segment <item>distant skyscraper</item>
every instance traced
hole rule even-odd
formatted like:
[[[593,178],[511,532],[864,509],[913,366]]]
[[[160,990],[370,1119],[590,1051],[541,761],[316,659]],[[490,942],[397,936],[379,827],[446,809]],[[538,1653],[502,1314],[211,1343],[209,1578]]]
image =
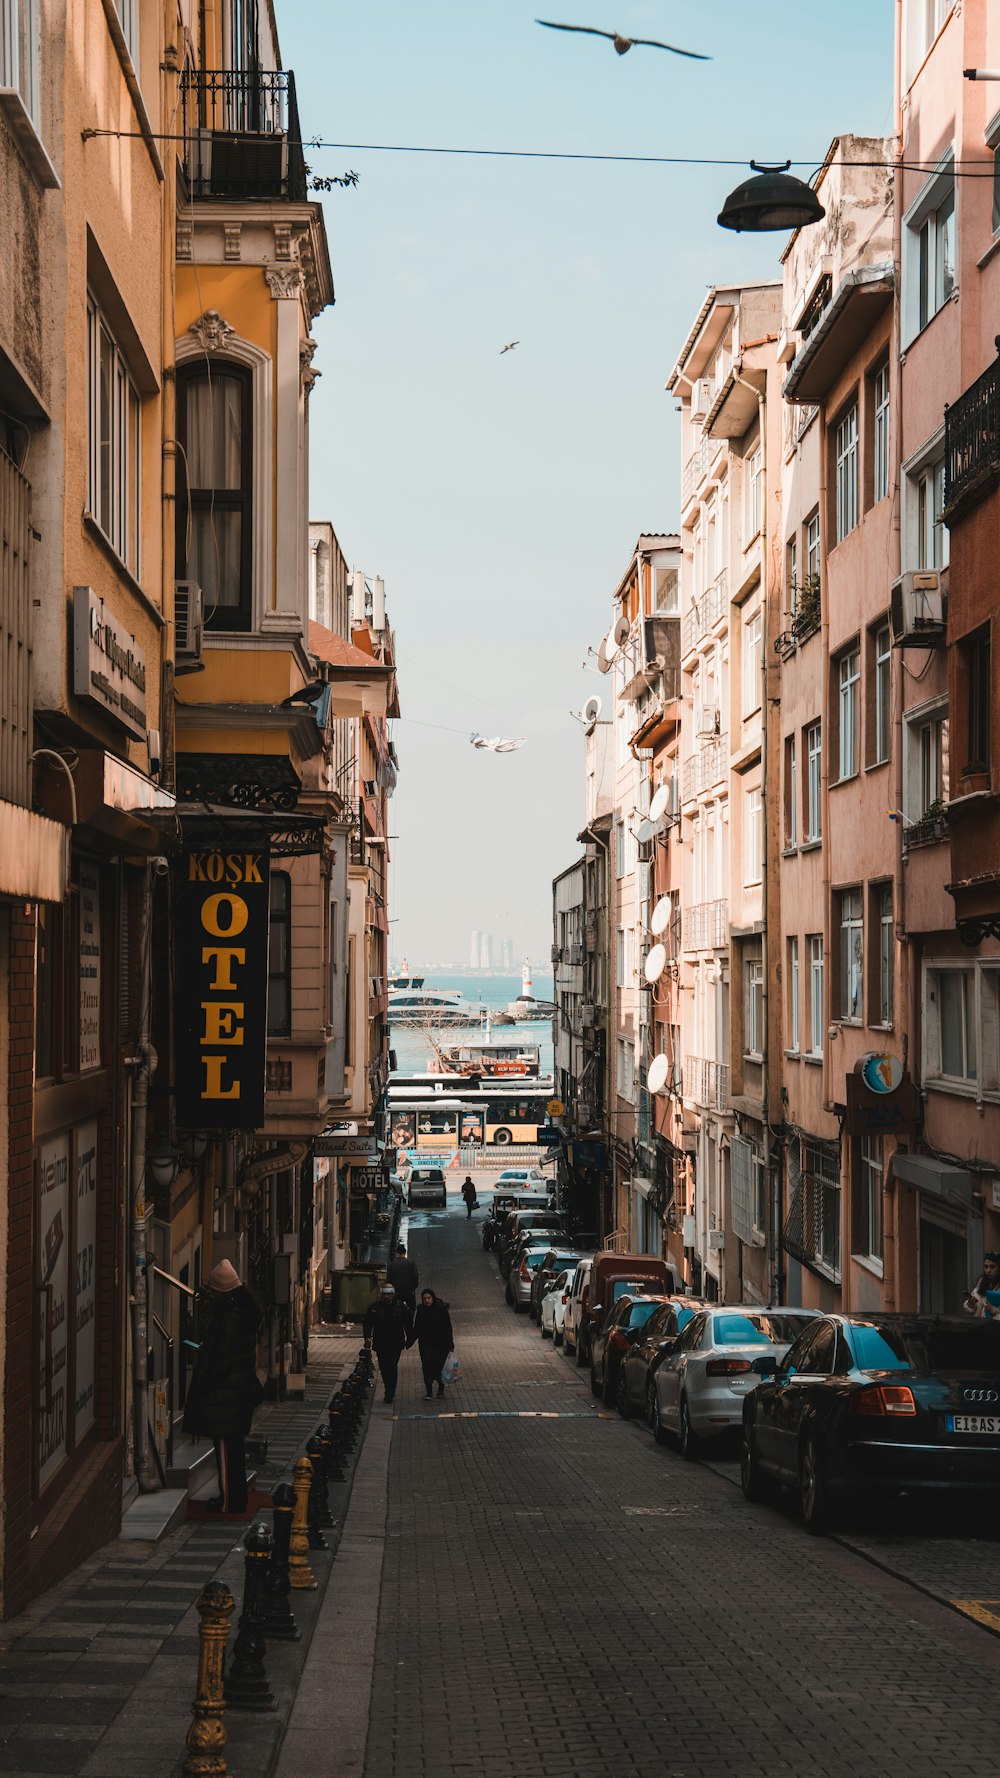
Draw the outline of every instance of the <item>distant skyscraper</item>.
[[[502,942],[502,969],[504,973],[513,973],[514,967],[514,947],[512,938],[505,938]]]
[[[480,968],[484,971],[491,971],[493,967],[494,948],[492,935],[484,933],[481,938],[480,953]]]
[[[480,969],[480,950],[482,935],[479,931],[474,930],[471,934],[470,941],[469,966],[474,970]]]

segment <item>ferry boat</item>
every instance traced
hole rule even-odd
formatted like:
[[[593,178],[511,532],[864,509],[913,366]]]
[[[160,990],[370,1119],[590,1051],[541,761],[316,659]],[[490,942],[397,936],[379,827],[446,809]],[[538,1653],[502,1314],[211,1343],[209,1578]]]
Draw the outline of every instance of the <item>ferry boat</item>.
[[[399,971],[390,974],[388,978],[388,988],[390,995],[393,991],[410,990],[419,990],[424,987],[425,979],[424,975],[416,975],[409,972],[407,959],[403,958]]]
[[[515,1041],[496,1041],[488,1034],[484,1040],[471,1040],[456,1044],[435,1043],[433,1056],[428,1065],[428,1072],[437,1075],[463,1078],[500,1079],[538,1079],[540,1075],[540,1045]]]
[[[388,1017],[391,1025],[421,1027],[427,1029],[438,1027],[480,1027],[487,1016],[488,1009],[483,1003],[465,1001],[457,991],[390,987],[388,993]]]

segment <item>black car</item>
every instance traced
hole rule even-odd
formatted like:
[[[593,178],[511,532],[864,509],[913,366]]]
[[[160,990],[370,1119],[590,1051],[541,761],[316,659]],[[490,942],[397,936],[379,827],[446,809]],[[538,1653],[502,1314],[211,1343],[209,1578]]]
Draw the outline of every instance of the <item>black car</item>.
[[[571,1245],[564,1241],[552,1245],[534,1274],[529,1302],[529,1318],[536,1323],[540,1320],[541,1299],[558,1275],[567,1269],[575,1266],[580,1256]]]
[[[628,1418],[635,1414],[651,1418],[651,1390],[653,1373],[682,1330],[704,1304],[701,1298],[692,1297],[661,1302],[625,1353],[619,1368],[615,1404],[623,1417]]]
[[[614,1303],[609,1313],[593,1328],[590,1344],[591,1387],[594,1394],[601,1396],[608,1406],[616,1402],[620,1369],[631,1344],[640,1337],[655,1311],[667,1301],[663,1296],[622,1294]]]
[[[846,1504],[877,1492],[893,1495],[902,1491],[996,1489],[1000,1483],[1000,1321],[879,1313],[868,1315],[830,1315],[813,1320],[788,1351],[773,1375],[747,1396],[743,1411],[741,1475],[746,1498],[761,1498],[772,1480],[798,1489],[805,1525],[816,1533],[829,1527]]]
[[[497,1246],[499,1267],[502,1276],[506,1278],[509,1274],[514,1252],[527,1234],[536,1237],[536,1245],[548,1238],[556,1239],[561,1235],[564,1219],[554,1211],[543,1211],[513,1212],[502,1232]]]

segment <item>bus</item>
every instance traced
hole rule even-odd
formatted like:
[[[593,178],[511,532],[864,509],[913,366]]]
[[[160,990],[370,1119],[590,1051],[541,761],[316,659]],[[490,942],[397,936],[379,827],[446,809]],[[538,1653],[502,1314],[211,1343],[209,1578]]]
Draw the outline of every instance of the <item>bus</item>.
[[[552,1095],[551,1085],[528,1081],[484,1082],[477,1086],[461,1086],[460,1097],[439,1077],[427,1076],[389,1082],[390,1141],[395,1148],[429,1152],[451,1147],[538,1145],[540,1131],[547,1126],[547,1105]]]

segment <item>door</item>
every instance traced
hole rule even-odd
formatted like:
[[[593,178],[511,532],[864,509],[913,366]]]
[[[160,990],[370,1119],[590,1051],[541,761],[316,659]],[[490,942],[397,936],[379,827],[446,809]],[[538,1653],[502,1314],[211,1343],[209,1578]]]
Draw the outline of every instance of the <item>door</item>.
[[[675,1352],[664,1358],[656,1373],[656,1387],[662,1421],[673,1429],[679,1427],[679,1404],[683,1375],[686,1368],[688,1354],[698,1350],[704,1340],[708,1318],[704,1315],[697,1315],[688,1325],[680,1336]]]
[[[800,1429],[818,1379],[831,1376],[834,1370],[836,1349],[836,1328],[832,1322],[818,1321],[791,1348],[786,1358],[794,1367],[794,1373],[778,1384],[771,1399],[772,1405],[765,1441],[759,1443],[760,1452],[770,1466],[792,1480],[797,1479]]]
[[[919,1231],[920,1255],[919,1306],[920,1313],[959,1314],[970,1284],[970,1276],[966,1219],[951,1218],[945,1210],[921,1197]]]

